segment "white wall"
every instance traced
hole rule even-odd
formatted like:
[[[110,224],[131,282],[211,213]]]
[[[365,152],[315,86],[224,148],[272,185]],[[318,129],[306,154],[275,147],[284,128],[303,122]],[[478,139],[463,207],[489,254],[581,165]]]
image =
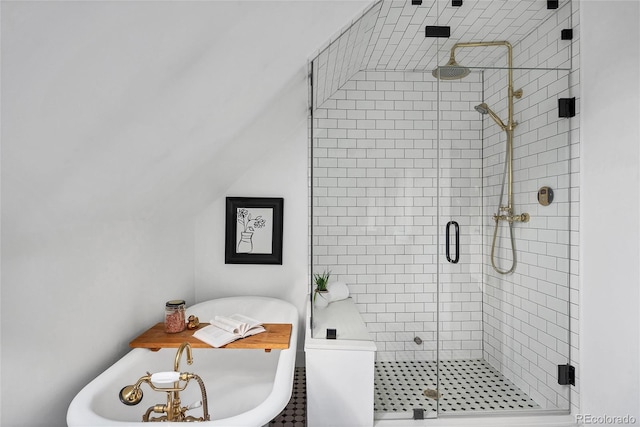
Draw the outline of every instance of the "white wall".
[[[640,4],[635,1],[582,1],[581,6],[581,76],[582,98],[581,107],[582,170],[581,239],[581,275],[582,279],[580,324],[581,360],[581,413],[597,416],[630,414],[640,421],[640,291],[640,277],[638,268],[640,236],[639,221],[639,177],[640,33],[638,29],[640,18]]]
[[[164,301],[178,297],[192,302],[217,295],[249,293],[280,296],[297,302],[306,290],[306,217],[306,65],[312,54],[370,2],[353,1],[267,2],[232,1],[184,2],[151,1],[147,2],[2,2],[2,416],[2,426],[64,426],[67,406],[80,388],[127,351],[128,341],[161,318]],[[224,266],[224,260],[201,248],[221,244],[225,234],[201,235],[225,195],[241,195],[285,196],[285,264],[281,266]]]
[[[2,425],[65,425],[66,408],[80,388],[127,351],[129,340],[162,318],[164,301],[180,297],[193,304],[193,219],[172,214],[156,215],[157,209],[165,201],[159,196],[169,183],[170,170],[164,172],[160,146],[175,139],[181,133],[179,124],[166,118],[174,112],[163,106],[173,85],[162,81],[161,73],[150,74],[147,67],[160,65],[163,54],[141,54],[140,45],[151,47],[157,28],[151,25],[147,34],[136,25],[149,9],[124,6],[126,11],[103,4],[94,6],[66,3],[2,4],[2,251]],[[33,413],[33,402],[38,402],[38,414]],[[122,31],[108,37],[115,26]],[[153,134],[166,132],[164,140]]]
[[[308,259],[307,160],[307,130],[306,111],[303,104],[297,115],[298,122],[292,121],[282,141],[273,141],[274,149],[258,164],[252,165],[227,191],[225,196],[217,199],[197,216],[195,230],[195,292],[197,301],[236,295],[261,295],[284,299],[297,306],[302,326],[305,310],[306,296],[309,290]],[[225,200],[226,196],[231,197],[284,197],[283,256],[282,265],[255,265],[225,264]],[[306,82],[304,73],[296,94],[306,94]],[[298,363],[302,364],[302,344],[298,350]],[[303,342],[304,328],[300,328],[299,344]],[[304,96],[299,96],[300,100],[304,101]]]
[[[117,222],[104,222],[82,227],[69,226],[31,234],[13,234],[8,226],[3,225],[2,242],[2,426],[63,426],[67,407],[74,395],[90,380],[128,351],[128,342],[151,325],[162,320],[164,303],[169,299],[184,298],[191,305],[194,300],[193,277],[193,222],[189,221],[152,223],[144,220]],[[34,401],[40,409],[33,413]]]

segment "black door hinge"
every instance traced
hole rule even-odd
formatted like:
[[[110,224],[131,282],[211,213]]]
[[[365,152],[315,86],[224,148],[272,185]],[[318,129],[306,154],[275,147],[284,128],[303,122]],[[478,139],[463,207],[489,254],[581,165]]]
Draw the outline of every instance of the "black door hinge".
[[[558,365],[558,384],[563,385],[575,385],[575,367],[569,364],[563,365]]]
[[[422,408],[413,408],[413,420],[423,420],[425,415],[425,410]]]
[[[559,98],[558,103],[559,117],[563,117],[568,118],[576,116],[576,98],[574,97],[572,98]]]

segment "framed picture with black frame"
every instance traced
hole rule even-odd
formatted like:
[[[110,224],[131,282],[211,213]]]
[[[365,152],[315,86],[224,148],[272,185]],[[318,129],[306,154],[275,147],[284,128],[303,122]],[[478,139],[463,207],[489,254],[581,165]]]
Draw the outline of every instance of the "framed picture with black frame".
[[[226,197],[226,204],[225,251],[225,264],[282,264],[283,222],[283,198],[228,197]]]

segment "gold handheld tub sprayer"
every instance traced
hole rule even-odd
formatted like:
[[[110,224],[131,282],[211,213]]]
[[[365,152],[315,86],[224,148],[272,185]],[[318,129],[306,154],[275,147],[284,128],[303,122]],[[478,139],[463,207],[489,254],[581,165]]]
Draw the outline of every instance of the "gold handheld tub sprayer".
[[[145,382],[152,390],[167,393],[167,403],[154,405],[148,408],[142,418],[143,422],[173,421],[177,422],[210,421],[206,391],[203,381],[198,375],[191,373],[180,373],[179,366],[183,352],[186,348],[187,362],[190,366],[193,362],[191,345],[185,341],[178,349],[174,362],[174,371],[162,372],[152,374],[148,373],[138,379],[135,384],[126,386],[121,389],[119,396],[122,403],[129,406],[138,405],[144,396],[140,386]],[[185,390],[191,379],[196,380],[200,387],[202,400],[185,407],[181,407],[180,392]],[[203,417],[186,416],[186,411],[203,406]],[[152,413],[164,414],[158,417],[151,417]],[[160,387],[156,385],[171,384],[167,387]]]

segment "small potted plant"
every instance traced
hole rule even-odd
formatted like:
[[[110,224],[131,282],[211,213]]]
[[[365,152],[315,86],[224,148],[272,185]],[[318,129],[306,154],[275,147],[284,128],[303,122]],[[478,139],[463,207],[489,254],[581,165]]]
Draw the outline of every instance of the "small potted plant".
[[[317,306],[324,306],[328,305],[328,299],[326,295],[328,292],[327,286],[329,279],[330,275],[330,271],[326,271],[321,274],[314,274],[314,282],[315,286],[314,295],[313,299]],[[319,293],[322,300],[320,305],[315,301]]]

